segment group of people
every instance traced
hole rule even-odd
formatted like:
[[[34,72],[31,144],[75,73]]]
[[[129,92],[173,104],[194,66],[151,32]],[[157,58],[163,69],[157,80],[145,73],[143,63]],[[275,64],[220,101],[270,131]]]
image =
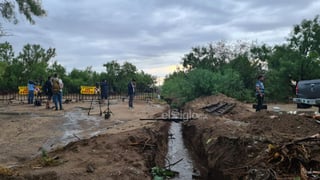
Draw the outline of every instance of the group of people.
[[[51,99],[53,99],[55,110],[59,110],[57,109],[63,110],[62,102],[63,92],[63,85],[64,87],[63,81],[59,78],[57,74],[56,75],[55,73],[53,77],[49,76],[42,89],[43,89],[43,91],[47,97],[46,108],[49,109],[50,109],[50,103]]]
[[[50,107],[50,102],[52,98],[55,105],[55,110],[59,110],[57,109],[63,110],[62,104],[63,88],[63,81],[59,78],[57,74],[53,74],[55,75],[53,77],[49,76],[43,87],[44,92],[47,97],[46,108],[49,109]],[[264,75],[259,75],[256,84],[255,94],[257,100],[256,111],[260,111],[263,107],[263,103],[265,94],[264,83],[263,85],[264,79]],[[132,79],[128,84],[128,95],[129,99],[128,103],[129,109],[133,109],[133,101],[136,90],[136,84],[135,79]],[[34,82],[29,80],[28,83],[28,104],[33,104],[34,94],[35,90],[36,92],[37,90]],[[100,83],[101,91],[101,100],[106,99],[108,98],[107,85],[107,84],[106,80],[104,80]]]

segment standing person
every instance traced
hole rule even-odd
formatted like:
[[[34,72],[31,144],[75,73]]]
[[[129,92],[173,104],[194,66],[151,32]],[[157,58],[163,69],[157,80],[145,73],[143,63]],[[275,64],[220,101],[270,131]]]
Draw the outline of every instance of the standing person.
[[[255,93],[257,100],[256,112],[260,111],[263,107],[264,96],[265,94],[265,90],[263,82],[264,80],[264,76],[259,74],[258,79],[256,83],[256,91]]]
[[[43,87],[43,90],[46,96],[47,96],[46,109],[50,109],[50,102],[52,98],[53,94],[52,89],[52,83],[51,76],[49,76]]]
[[[101,101],[104,102],[104,100],[108,98],[108,87],[107,82],[105,79],[100,83],[101,93]]]
[[[135,93],[135,85],[136,87],[135,81],[133,78],[128,84],[128,88],[129,104],[129,109],[132,109],[133,107],[133,100]]]
[[[28,104],[33,104],[34,95],[35,85],[33,81],[29,80],[27,85],[28,87]]]
[[[54,76],[52,80],[52,88],[53,96],[53,100],[55,104],[55,109],[57,112],[58,108],[58,104],[59,102],[59,106],[60,110],[63,110],[62,103],[62,98],[63,94],[62,96],[63,83],[61,79],[60,78],[59,79],[57,74],[54,74]]]

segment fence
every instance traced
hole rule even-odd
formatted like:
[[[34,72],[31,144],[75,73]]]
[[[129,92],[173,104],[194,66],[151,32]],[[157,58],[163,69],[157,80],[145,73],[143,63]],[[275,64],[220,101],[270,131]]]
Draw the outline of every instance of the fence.
[[[16,92],[12,93],[6,93],[0,94],[0,103],[10,103],[17,102],[22,104],[23,103],[27,103],[28,99],[28,95],[22,95]],[[85,95],[78,93],[74,93],[76,94],[64,94],[63,97],[64,100],[72,101],[73,102],[84,101],[93,100],[91,99],[97,100],[101,97],[100,96],[99,94],[95,95]],[[137,100],[149,100],[153,99],[157,97],[157,94],[154,92],[146,93],[142,92],[142,93],[137,92],[135,98]],[[127,98],[127,95],[125,94],[111,94],[110,96],[109,94],[109,99],[119,99],[123,100]],[[38,98],[45,99],[46,99],[46,96],[38,96]]]

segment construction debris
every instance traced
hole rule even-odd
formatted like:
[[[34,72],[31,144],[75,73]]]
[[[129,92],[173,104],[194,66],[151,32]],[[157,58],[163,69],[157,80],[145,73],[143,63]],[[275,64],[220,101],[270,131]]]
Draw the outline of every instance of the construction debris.
[[[235,107],[236,104],[234,103],[222,102],[218,102],[218,103],[206,105],[207,106],[202,107],[202,109],[209,113],[216,115],[220,115],[228,113],[231,109]]]

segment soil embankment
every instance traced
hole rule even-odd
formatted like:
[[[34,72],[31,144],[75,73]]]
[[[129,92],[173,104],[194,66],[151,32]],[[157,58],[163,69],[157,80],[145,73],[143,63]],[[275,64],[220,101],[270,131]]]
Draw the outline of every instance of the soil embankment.
[[[320,157],[318,152],[320,151],[319,124],[310,116],[303,114],[288,114],[285,112],[276,112],[266,111],[255,113],[246,105],[233,99],[221,95],[202,98],[200,98],[187,104],[185,109],[202,114],[198,117],[205,117],[185,123],[183,129],[185,140],[199,164],[203,179],[267,179],[305,177],[310,169],[319,170],[320,166]],[[211,113],[204,112],[201,108],[219,102],[223,102],[236,103],[235,107],[225,114],[221,115],[215,115]]]

